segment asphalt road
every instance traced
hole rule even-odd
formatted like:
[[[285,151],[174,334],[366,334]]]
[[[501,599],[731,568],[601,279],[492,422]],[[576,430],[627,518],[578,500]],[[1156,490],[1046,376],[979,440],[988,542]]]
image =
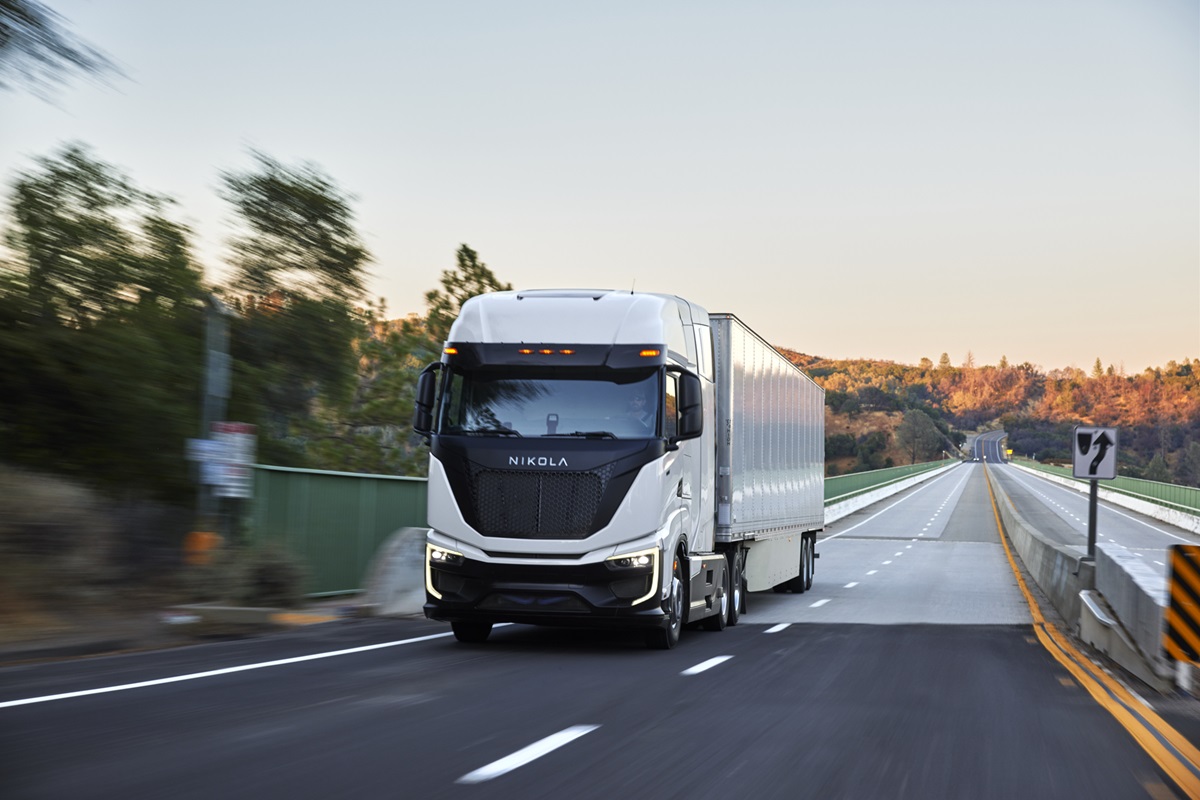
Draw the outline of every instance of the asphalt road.
[[[483,645],[457,644],[443,625],[419,620],[344,620],[265,637],[149,653],[9,668],[0,671],[0,796],[5,798],[351,796],[414,798],[544,797],[835,798],[1159,798],[1185,795],[1128,730],[1042,642],[999,539],[981,464],[972,462],[831,526],[821,538],[815,585],[805,594],[755,593],[740,625],[721,632],[687,631],[674,651],[648,651],[638,635],[505,626]]]

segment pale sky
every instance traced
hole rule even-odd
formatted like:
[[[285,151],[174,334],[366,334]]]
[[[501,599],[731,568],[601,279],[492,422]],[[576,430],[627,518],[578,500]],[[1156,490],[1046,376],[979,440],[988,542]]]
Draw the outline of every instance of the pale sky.
[[[108,53],[130,76],[107,85],[75,78],[48,103],[23,90],[0,92],[0,176],[7,190],[17,171],[68,141],[82,141],[145,188],[176,198],[211,279],[219,280],[230,211],[217,196],[220,170],[250,167],[250,146],[289,164],[314,162],[356,199],[359,229],[374,256],[370,294],[386,298],[392,317],[418,311],[463,242],[514,287],[632,288],[681,294],[713,311],[734,312],[773,344],[816,355],[916,362],[921,358],[1020,363],[1090,368],[1096,357],[1130,372],[1200,355],[1200,7],[1196,0],[1062,0],[793,2],[402,2],[50,0],[75,32]]]

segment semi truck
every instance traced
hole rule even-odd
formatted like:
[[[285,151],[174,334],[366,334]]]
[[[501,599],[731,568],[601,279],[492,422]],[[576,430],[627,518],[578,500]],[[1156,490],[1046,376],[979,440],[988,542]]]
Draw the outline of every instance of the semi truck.
[[[484,642],[496,623],[641,628],[651,648],[672,649],[686,625],[721,631],[745,613],[748,591],[806,591],[813,582],[817,533],[824,528],[824,390],[731,313],[710,313],[693,302],[667,294],[605,290],[539,290],[486,293],[463,302],[439,360],[425,368],[417,382],[413,427],[429,444],[425,582],[427,618],[449,622],[459,642]]]

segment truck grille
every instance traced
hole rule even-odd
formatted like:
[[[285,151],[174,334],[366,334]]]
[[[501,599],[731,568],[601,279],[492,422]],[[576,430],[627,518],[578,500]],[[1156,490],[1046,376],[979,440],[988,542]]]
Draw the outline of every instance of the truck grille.
[[[594,533],[594,521],[612,472],[611,466],[584,472],[511,471],[482,468],[471,465],[470,483],[478,531],[485,536],[525,539],[582,539]]]

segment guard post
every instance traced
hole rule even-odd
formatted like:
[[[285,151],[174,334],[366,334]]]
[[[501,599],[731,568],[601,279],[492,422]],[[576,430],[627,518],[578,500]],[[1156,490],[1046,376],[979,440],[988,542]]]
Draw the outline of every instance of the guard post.
[[[1170,547],[1169,597],[1163,643],[1165,654],[1176,662],[1176,682],[1182,690],[1191,694],[1191,672],[1189,668],[1200,662],[1200,545],[1174,545]]]

